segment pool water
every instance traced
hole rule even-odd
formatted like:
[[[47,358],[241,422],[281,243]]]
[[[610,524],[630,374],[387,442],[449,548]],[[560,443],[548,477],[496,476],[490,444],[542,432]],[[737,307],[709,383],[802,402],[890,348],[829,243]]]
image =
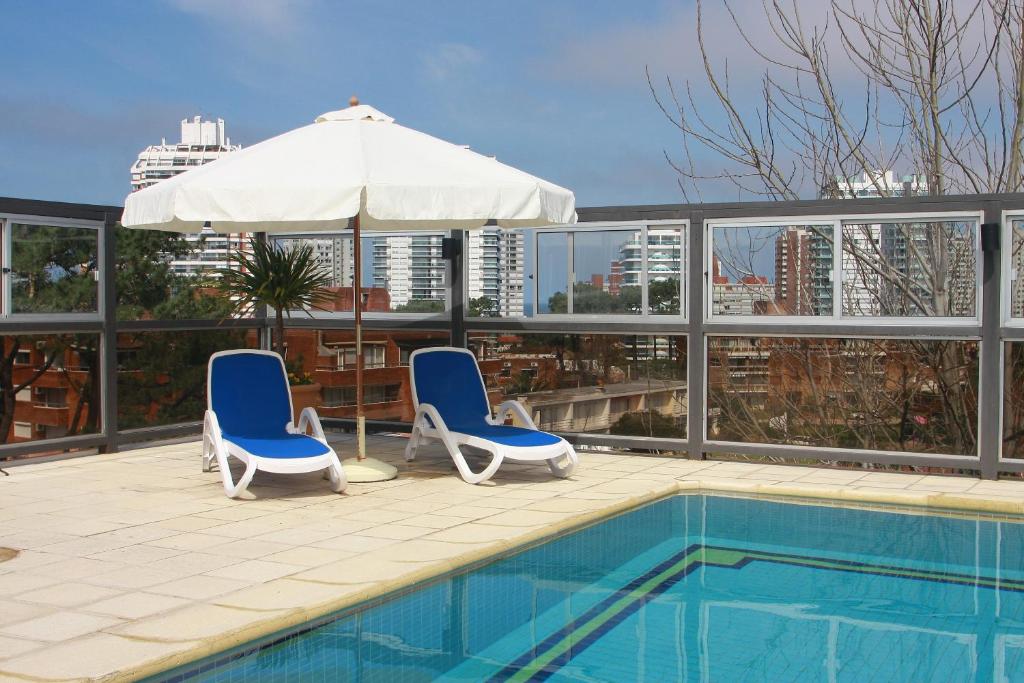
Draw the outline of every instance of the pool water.
[[[473,571],[443,580],[392,600],[165,674],[166,680],[419,682],[424,681],[1024,681],[1024,525],[1018,523],[793,504],[739,498],[687,495],[662,500]]]

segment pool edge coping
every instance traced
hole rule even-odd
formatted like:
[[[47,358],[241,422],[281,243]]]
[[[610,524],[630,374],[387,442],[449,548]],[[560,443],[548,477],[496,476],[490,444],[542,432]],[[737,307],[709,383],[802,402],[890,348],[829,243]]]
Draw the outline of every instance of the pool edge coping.
[[[309,622],[326,618],[336,613],[357,610],[366,605],[392,598],[426,584],[466,572],[598,523],[646,504],[679,494],[739,494],[811,501],[828,501],[840,507],[844,504],[889,505],[935,512],[974,513],[1024,517],[1024,500],[1000,500],[960,495],[953,493],[916,492],[901,489],[852,490],[841,484],[794,485],[715,481],[706,483],[699,479],[682,479],[595,509],[574,515],[563,520],[528,530],[510,540],[497,540],[449,559],[418,563],[425,565],[394,579],[371,584],[366,589],[348,592],[343,596],[307,606],[267,611],[267,618],[247,625],[242,628],[198,641],[170,641],[113,634],[129,640],[166,644],[174,642],[186,647],[176,652],[154,658],[127,670],[119,669],[92,680],[105,681],[135,681],[184,667],[216,654],[225,653],[249,642],[266,639]],[[20,677],[24,680],[82,680],[78,679],[32,679]],[[233,607],[241,611],[258,612],[264,611]],[[5,675],[19,676],[12,672],[0,671]]]

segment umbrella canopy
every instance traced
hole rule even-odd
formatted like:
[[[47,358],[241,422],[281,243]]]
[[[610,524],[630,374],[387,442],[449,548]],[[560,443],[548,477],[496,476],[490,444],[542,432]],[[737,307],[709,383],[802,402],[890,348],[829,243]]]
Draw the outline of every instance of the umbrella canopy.
[[[127,227],[198,233],[206,224],[219,233],[336,231],[349,226],[349,219],[359,215],[362,230],[436,230],[480,228],[492,220],[502,227],[531,227],[575,222],[575,201],[572,192],[470,150],[394,123],[394,119],[367,105],[358,105],[318,116],[315,123],[288,132],[128,195],[121,223]]]

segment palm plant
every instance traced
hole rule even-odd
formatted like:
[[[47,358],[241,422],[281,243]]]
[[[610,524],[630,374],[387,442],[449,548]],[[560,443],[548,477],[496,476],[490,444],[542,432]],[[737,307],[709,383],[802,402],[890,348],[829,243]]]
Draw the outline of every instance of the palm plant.
[[[293,249],[283,249],[269,242],[250,240],[250,251],[241,250],[228,255],[229,267],[216,270],[220,277],[219,288],[233,300],[233,313],[249,314],[259,305],[267,305],[275,310],[275,351],[284,357],[284,317],[294,310],[305,310],[309,308],[321,308],[332,299],[332,294],[325,289],[331,282],[331,276],[316,263],[312,246],[307,244]]]

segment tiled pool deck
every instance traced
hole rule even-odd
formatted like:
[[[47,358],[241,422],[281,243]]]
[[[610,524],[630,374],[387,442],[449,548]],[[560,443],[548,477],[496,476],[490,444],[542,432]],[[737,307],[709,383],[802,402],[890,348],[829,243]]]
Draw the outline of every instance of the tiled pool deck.
[[[852,503],[886,503],[1009,514],[1024,514],[1024,481],[983,481],[967,478],[723,462],[677,460],[608,453],[584,453],[577,473],[569,480],[552,479],[545,466],[506,466],[488,485],[463,484],[440,449],[425,447],[411,466],[402,461],[403,438],[371,437],[369,451],[400,466],[399,479],[381,484],[350,484],[345,495],[333,494],[318,476],[257,475],[250,500],[231,501],[224,496],[218,473],[201,473],[198,442],[12,468],[10,477],[0,477],[0,546],[21,550],[15,558],[0,562],[0,680],[135,679],[215,652],[632,506],[677,491],[711,491],[834,499]],[[338,452],[351,453],[351,444],[342,436]]]

